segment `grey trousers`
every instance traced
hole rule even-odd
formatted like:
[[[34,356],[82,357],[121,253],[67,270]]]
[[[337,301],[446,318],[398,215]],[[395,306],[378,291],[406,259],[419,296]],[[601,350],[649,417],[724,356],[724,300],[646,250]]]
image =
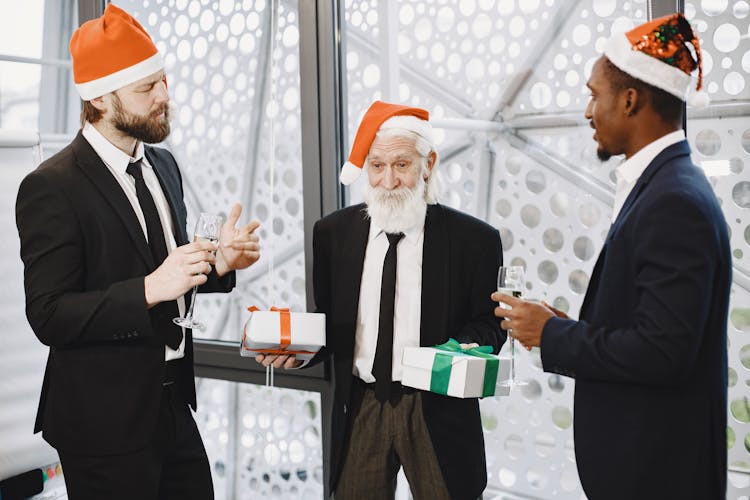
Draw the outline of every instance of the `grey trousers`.
[[[451,500],[424,420],[420,392],[416,391],[396,396],[391,401],[382,404],[375,399],[374,391],[355,382],[352,394],[353,425],[342,471],[334,497],[337,500],[393,500],[395,493],[398,470],[403,466],[414,500]]]

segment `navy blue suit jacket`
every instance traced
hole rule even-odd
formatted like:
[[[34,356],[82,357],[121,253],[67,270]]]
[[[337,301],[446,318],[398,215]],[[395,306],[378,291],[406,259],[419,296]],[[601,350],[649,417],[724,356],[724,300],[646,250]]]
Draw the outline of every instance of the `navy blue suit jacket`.
[[[638,180],[610,230],[593,272],[578,321],[553,317],[543,329],[541,351],[544,370],[576,378],[574,417],[575,449],[581,484],[590,500],[660,499],[671,498],[705,500],[726,498],[727,316],[731,275],[731,258],[726,222],[711,187],[702,171],[692,163],[686,140],[666,148],[651,163]]]

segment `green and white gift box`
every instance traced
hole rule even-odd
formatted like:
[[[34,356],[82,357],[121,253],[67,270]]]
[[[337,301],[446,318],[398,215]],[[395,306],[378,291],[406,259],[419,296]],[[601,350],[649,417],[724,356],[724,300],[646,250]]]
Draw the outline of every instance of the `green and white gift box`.
[[[410,387],[458,398],[475,398],[493,396],[505,396],[509,394],[509,387],[498,385],[510,377],[510,359],[491,354],[492,348],[487,345],[464,350],[456,340],[450,339],[447,343],[432,347],[405,347],[402,361],[403,369],[402,384]]]

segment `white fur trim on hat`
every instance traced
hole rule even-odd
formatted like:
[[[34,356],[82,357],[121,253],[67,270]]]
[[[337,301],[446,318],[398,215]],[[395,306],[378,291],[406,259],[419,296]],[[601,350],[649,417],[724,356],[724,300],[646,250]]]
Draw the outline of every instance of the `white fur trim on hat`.
[[[340,182],[345,185],[349,185],[355,181],[359,176],[361,174],[362,168],[355,166],[352,162],[347,161],[343,166],[340,173]]]
[[[388,119],[379,127],[379,131],[382,130],[398,128],[413,132],[423,137],[431,146],[434,145],[433,130],[431,124],[427,121],[411,115],[397,115]]]
[[[99,97],[114,91],[150,75],[164,68],[164,64],[161,55],[157,52],[156,54],[132,66],[123,69],[103,77],[83,83],[75,84],[76,89],[83,100],[86,101]]]
[[[615,33],[605,42],[604,55],[618,68],[631,76],[663,90],[685,101],[691,82],[691,76],[679,69],[633,48],[625,33]]]

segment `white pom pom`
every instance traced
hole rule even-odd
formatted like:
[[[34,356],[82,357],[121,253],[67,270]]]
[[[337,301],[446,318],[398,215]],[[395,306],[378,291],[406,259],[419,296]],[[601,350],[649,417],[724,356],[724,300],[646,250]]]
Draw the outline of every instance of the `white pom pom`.
[[[340,182],[345,185],[348,185],[354,182],[359,176],[363,168],[355,166],[352,162],[347,161],[343,166],[340,175]]]
[[[710,98],[707,92],[701,90],[699,91],[691,92],[688,98],[687,103],[690,107],[695,108],[704,108],[708,106],[710,102]]]

